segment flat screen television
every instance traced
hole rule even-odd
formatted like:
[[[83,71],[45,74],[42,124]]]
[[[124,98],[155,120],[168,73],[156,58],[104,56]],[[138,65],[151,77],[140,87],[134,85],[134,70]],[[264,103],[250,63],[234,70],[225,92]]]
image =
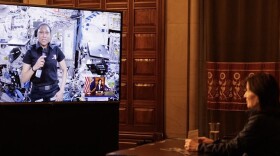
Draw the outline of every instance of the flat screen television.
[[[22,83],[22,78],[23,60],[32,46],[38,44],[38,26],[43,23],[48,24],[51,30],[51,38],[50,45],[58,47],[64,53],[67,70],[67,74],[63,98],[63,102],[92,101],[120,101],[120,62],[121,52],[122,16],[122,12],[115,11],[95,10],[75,8],[66,8],[34,5],[18,4],[8,4],[2,3],[0,6],[0,70],[0,102],[15,103],[42,102],[43,98],[32,102],[30,96],[33,85],[32,80]],[[61,85],[62,79],[62,73],[58,62],[57,69],[58,85]],[[43,66],[41,71],[47,70]],[[52,97],[51,101],[56,101]],[[102,86],[100,90],[99,83]]]

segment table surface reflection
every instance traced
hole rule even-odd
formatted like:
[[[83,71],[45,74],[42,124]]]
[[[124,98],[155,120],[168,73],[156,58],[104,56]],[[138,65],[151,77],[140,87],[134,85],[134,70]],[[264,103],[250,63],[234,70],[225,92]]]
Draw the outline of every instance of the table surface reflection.
[[[123,150],[115,151],[107,154],[107,156],[112,156],[116,155],[121,156],[180,156],[185,155],[196,156],[200,156],[204,154],[199,154],[196,152],[189,152],[184,149],[185,139],[167,139],[158,142],[146,144],[141,146],[138,146],[134,148],[131,148]]]

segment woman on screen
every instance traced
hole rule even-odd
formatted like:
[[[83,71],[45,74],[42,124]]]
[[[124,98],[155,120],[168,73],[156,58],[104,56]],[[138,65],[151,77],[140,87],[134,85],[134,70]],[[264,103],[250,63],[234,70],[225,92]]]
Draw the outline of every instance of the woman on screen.
[[[45,23],[43,23],[38,26],[37,32],[38,40],[37,44],[31,46],[31,47],[26,53],[23,59],[23,67],[22,71],[21,80],[24,83],[30,80],[32,84],[30,97],[33,102],[38,100],[49,101],[53,98],[57,101],[63,101],[63,96],[66,79],[67,69],[65,61],[65,57],[62,51],[56,46],[50,45],[51,37],[51,29],[49,25]],[[62,71],[62,81],[58,87],[57,63],[59,64]]]
[[[94,88],[92,86],[92,84],[90,88],[92,88],[94,89],[92,89],[91,90],[91,94],[94,95],[99,96],[104,95],[105,88],[104,87],[103,82],[102,84],[102,79],[98,79],[98,81],[96,85],[95,84]],[[93,81],[94,85],[95,83],[94,82],[96,81]]]

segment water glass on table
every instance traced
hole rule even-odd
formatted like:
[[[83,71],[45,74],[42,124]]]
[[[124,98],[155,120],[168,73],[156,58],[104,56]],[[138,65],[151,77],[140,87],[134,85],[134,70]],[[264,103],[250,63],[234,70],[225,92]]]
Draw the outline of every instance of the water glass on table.
[[[220,123],[218,122],[210,122],[209,125],[209,138],[215,141],[216,139],[217,141],[220,137],[219,135],[220,133]]]

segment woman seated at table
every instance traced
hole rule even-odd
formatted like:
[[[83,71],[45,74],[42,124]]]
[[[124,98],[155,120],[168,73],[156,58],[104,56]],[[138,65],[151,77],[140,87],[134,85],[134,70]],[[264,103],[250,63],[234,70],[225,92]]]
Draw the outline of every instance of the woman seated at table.
[[[227,142],[223,142],[218,140],[215,141],[205,137],[200,137],[196,140],[186,139],[185,144],[185,148],[190,151],[196,151],[204,153],[210,153],[216,155],[232,155],[236,156],[240,155],[259,156],[280,156],[280,149],[278,144],[280,143],[280,117],[279,113],[280,108],[279,99],[279,86],[276,80],[272,75],[264,73],[259,73],[249,77],[246,81],[246,91],[244,95],[246,99],[247,106],[250,112],[250,116],[247,123],[244,127],[242,131],[240,131],[236,137],[231,140]]]

